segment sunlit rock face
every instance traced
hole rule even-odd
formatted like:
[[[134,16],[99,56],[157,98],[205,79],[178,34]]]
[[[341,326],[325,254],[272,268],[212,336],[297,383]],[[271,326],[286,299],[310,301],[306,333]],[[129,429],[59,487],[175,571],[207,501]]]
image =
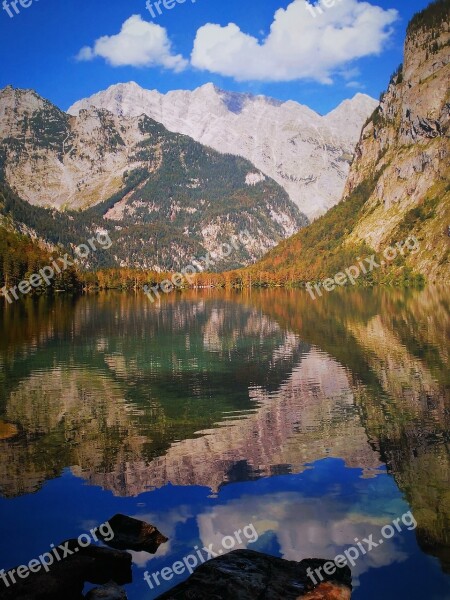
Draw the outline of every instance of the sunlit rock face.
[[[166,94],[144,89],[133,82],[115,85],[88,98],[78,101],[68,109],[69,114],[78,115],[80,111],[93,107],[105,109],[116,115],[137,116],[145,114],[161,123],[171,131],[182,133],[221,152],[243,156],[284,188],[303,213],[311,219],[318,217],[340,200],[351,161],[363,124],[379,103],[365,94],[357,94],[353,99],[345,101],[326,116],[321,116],[306,106],[290,101],[283,103],[266,97],[226,92],[217,88],[212,84],[207,84],[193,91],[173,91]]]
[[[378,183],[366,204],[357,225],[349,237],[349,243],[364,240],[375,249],[396,241],[402,241],[409,235],[415,235],[420,241],[420,250],[407,263],[431,281],[448,281],[450,270],[448,247],[448,229],[450,200],[448,181],[450,176],[449,143],[450,114],[448,92],[448,82],[450,78],[450,62],[448,49],[450,41],[448,7],[447,14],[439,25],[430,26],[413,24],[409,26],[405,43],[403,68],[393,76],[378,108],[363,130],[345,189],[346,195],[375,174],[379,175]]]

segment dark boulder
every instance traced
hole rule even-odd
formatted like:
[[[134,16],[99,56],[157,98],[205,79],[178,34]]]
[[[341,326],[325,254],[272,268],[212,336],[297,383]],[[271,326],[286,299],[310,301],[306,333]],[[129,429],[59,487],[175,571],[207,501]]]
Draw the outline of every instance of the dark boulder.
[[[333,562],[319,559],[309,559],[299,562],[289,561],[248,550],[237,550],[216,558],[198,567],[187,581],[158,597],[158,600],[256,600],[297,600],[301,598],[308,600],[349,600],[351,596],[351,570],[347,567],[339,568]],[[336,567],[334,574],[330,576],[321,571],[323,581],[317,576],[316,585],[308,575],[308,569],[314,570],[323,567],[327,562]]]
[[[154,554],[162,543],[168,542],[168,538],[159,532],[157,528],[150,524],[121,514],[118,514],[108,521],[110,526],[114,533],[114,537],[109,541],[103,538],[104,543],[113,548],[120,550],[126,550],[143,551]]]
[[[64,559],[49,566],[48,573],[43,568],[37,573],[30,573],[26,579],[20,579],[16,576],[16,583],[4,588],[2,583],[0,598],[3,600],[82,600],[82,593],[86,582],[97,584],[104,584],[113,580],[121,585],[131,582],[132,578],[131,564],[133,559],[129,553],[91,545],[85,548],[79,547],[77,540],[69,540],[67,547],[71,550],[72,554]]]
[[[113,549],[92,545],[92,544],[84,548],[79,547],[77,539],[69,540],[68,547],[72,550],[79,549],[76,553],[68,559],[74,567],[77,560],[81,560],[84,565],[84,573],[85,581],[95,584],[105,584],[113,581],[120,585],[131,583],[132,579],[132,557],[129,553]]]
[[[81,600],[84,586],[84,566],[78,564],[76,568],[64,564],[54,566],[48,573],[44,572],[30,575],[27,579],[19,580],[6,589],[1,588],[1,596],[2,600],[62,600]]]
[[[110,582],[102,586],[94,589],[89,592],[86,596],[86,600],[127,600],[127,596],[125,591],[114,582]]]

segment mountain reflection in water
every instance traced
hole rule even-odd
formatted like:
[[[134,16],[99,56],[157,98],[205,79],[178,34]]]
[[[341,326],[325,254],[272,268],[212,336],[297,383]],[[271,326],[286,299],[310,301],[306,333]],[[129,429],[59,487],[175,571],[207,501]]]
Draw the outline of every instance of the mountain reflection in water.
[[[75,299],[44,299],[1,308],[0,319],[0,491],[13,516],[13,505],[24,496],[30,507],[55,478],[77,480],[99,488],[96,503],[109,492],[118,502],[141,500],[169,489],[205,487],[210,490],[202,511],[175,504],[170,511],[151,515],[160,529],[175,536],[173,521],[195,519],[200,537],[210,544],[238,513],[246,523],[256,519],[267,549],[291,559],[316,555],[328,549],[347,545],[389,522],[386,515],[400,516],[409,505],[419,525],[414,534],[422,551],[438,558],[443,571],[450,572],[449,354],[450,320],[446,292],[433,287],[420,291],[388,290],[343,290],[313,302],[303,291],[264,291],[245,293],[202,291],[170,296],[154,306],[142,295],[111,293]],[[355,569],[356,574],[406,560],[405,549],[395,546]],[[348,489],[327,487],[336,472],[343,478],[357,472]],[[212,520],[205,505],[241,487],[242,493],[215,507]],[[321,496],[303,491],[322,473]],[[297,487],[284,489],[293,476]],[[385,515],[380,514],[384,496],[386,500]],[[145,598],[136,590],[131,598]]]

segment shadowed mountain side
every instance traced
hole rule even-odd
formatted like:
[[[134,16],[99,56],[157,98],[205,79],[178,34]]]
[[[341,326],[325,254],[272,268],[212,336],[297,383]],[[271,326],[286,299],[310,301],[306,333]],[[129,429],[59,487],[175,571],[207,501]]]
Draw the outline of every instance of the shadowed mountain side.
[[[125,267],[149,270],[180,270],[208,252],[216,253],[215,270],[222,270],[250,264],[275,245],[308,223],[308,219],[291,200],[283,188],[245,159],[227,154],[222,154],[185,136],[170,132],[162,125],[142,114],[135,118],[116,116],[104,110],[84,110],[76,117],[71,117],[31,90],[14,89],[10,86],[0,91],[0,213],[14,228],[53,246],[60,244],[72,251],[95,232],[108,231],[114,249],[104,246],[102,253],[92,253],[82,265],[89,269],[104,267]],[[245,230],[249,232],[246,244],[237,244],[231,253],[222,255],[221,246]]]

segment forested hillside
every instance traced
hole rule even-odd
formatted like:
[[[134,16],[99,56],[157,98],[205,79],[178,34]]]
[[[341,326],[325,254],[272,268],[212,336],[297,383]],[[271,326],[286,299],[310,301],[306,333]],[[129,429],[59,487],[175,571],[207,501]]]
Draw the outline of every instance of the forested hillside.
[[[53,259],[51,253],[41,247],[34,241],[28,237],[17,233],[0,224],[0,289],[4,288],[8,291],[21,282],[51,263]],[[56,289],[67,291],[75,291],[81,289],[81,281],[75,269],[72,267],[56,275],[48,287],[44,282],[39,286],[33,289],[34,294],[44,293]]]

